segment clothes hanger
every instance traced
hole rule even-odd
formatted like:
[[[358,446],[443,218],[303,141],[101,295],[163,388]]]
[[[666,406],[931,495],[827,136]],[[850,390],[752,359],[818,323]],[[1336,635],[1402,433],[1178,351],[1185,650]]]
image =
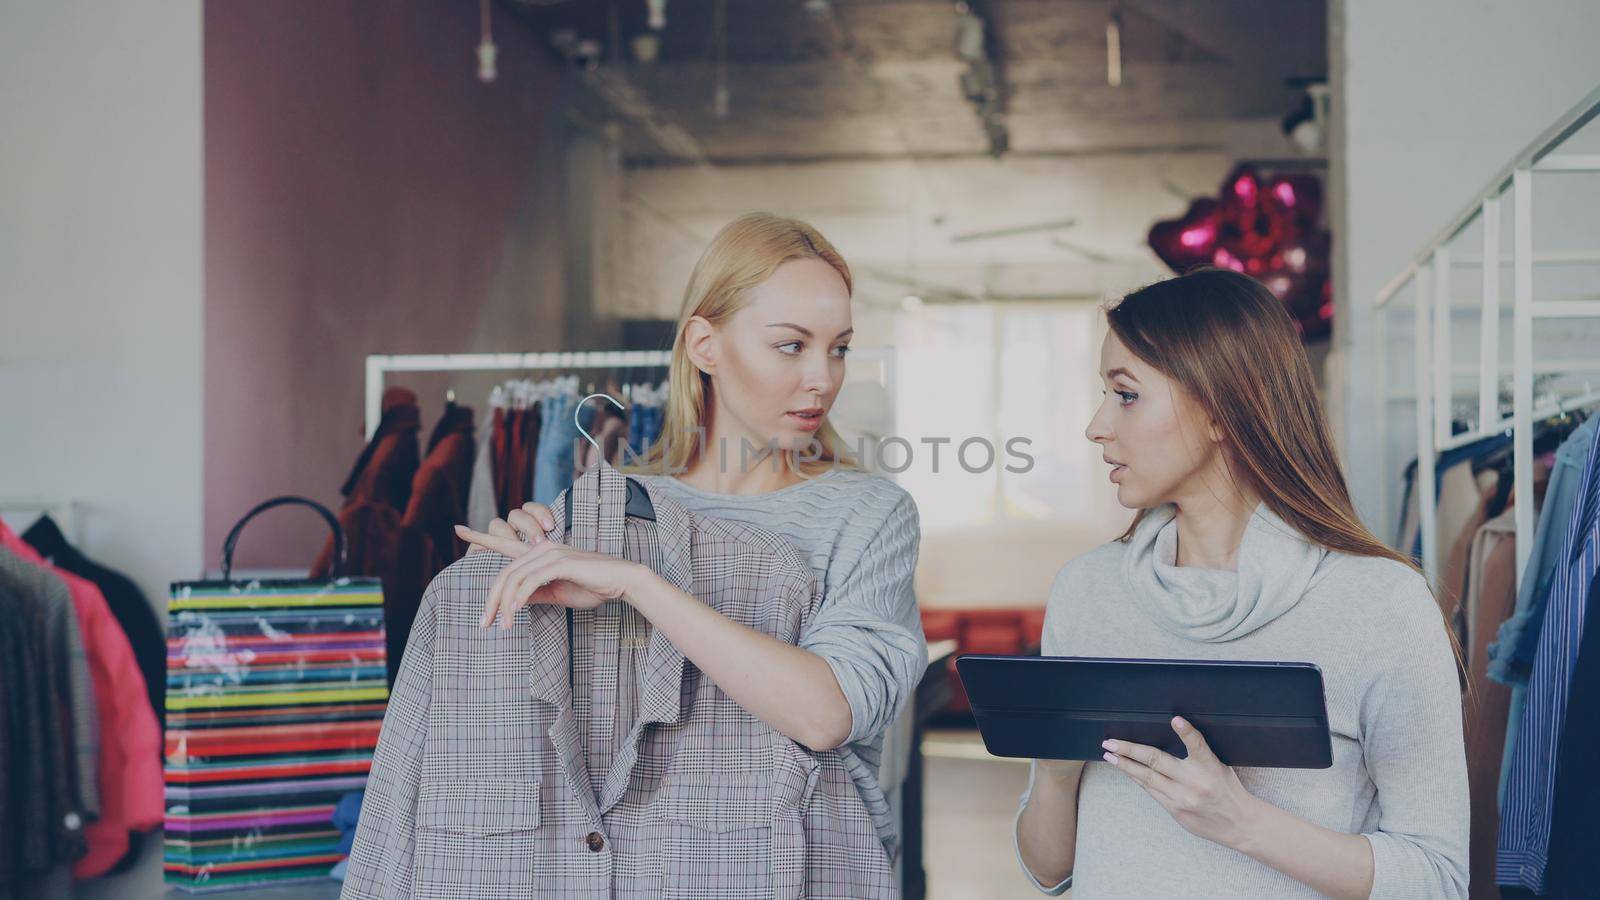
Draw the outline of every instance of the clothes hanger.
[[[650,521],[656,521],[656,514],[650,497],[642,485],[633,478],[626,478],[627,496],[625,511],[627,516],[644,519]],[[593,399],[601,397],[609,401],[621,411],[627,408],[608,393],[593,393],[585,397],[576,404],[573,411],[574,425],[585,440],[598,450],[603,451],[598,442],[580,423],[579,414],[584,404]],[[570,532],[572,521],[572,505],[570,501],[565,506],[565,528]]]

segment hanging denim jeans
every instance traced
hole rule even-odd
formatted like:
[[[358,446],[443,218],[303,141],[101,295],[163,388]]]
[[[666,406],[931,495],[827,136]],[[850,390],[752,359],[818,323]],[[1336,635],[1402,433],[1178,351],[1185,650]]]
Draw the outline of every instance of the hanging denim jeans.
[[[541,426],[534,468],[534,501],[548,506],[556,500],[560,493],[573,483],[575,475],[575,443],[581,439],[573,420],[573,410],[577,398],[570,394],[558,394],[543,399],[540,404]],[[585,407],[586,417],[592,422],[593,414],[591,407]]]

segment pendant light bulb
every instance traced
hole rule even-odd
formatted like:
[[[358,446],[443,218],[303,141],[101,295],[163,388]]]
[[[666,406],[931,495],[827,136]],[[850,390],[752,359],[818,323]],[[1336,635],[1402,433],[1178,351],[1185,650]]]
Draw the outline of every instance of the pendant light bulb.
[[[1120,22],[1120,12],[1113,11],[1108,19],[1106,26],[1107,58],[1107,84],[1112,87],[1121,87],[1123,79]]]
[[[477,46],[478,72],[478,78],[485,83],[492,83],[497,77],[497,48],[495,44],[486,39]]]
[[[484,83],[492,83],[497,77],[497,48],[493,41],[490,7],[490,0],[480,0],[480,41],[476,51],[478,65],[477,76]]]
[[[651,30],[660,31],[664,29],[666,24],[666,0],[647,0],[648,14],[648,26]]]

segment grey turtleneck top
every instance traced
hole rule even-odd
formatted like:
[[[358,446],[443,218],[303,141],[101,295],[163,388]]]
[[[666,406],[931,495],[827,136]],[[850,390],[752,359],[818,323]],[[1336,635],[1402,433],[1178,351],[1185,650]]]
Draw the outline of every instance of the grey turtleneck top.
[[[1459,684],[1454,658],[1438,607],[1420,574],[1394,561],[1345,555],[1316,548],[1263,505],[1255,511],[1240,545],[1237,572],[1174,566],[1177,534],[1171,507],[1152,510],[1128,543],[1111,543],[1067,564],[1056,578],[1049,601],[1042,645],[1045,655],[1295,661],[1315,662],[1324,674],[1334,762],[1328,770],[1238,769],[1240,780],[1253,795],[1331,830],[1363,835],[1372,845],[1375,898],[1463,898],[1467,897],[1468,799]],[[1137,785],[1106,763],[1087,763],[1080,788],[1073,896],[1079,900],[1131,897],[1293,898],[1318,896],[1310,888],[1229,848],[1192,836]],[[1066,884],[1040,888],[1058,894]]]

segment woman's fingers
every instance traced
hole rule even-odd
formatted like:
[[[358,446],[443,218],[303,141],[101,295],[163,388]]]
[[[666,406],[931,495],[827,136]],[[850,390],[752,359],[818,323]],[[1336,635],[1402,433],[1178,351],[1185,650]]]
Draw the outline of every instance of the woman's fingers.
[[[516,611],[534,603],[545,603],[562,604],[556,584],[569,575],[568,561],[558,556],[548,556],[536,565],[524,568],[508,582],[501,607],[502,612],[501,623],[503,628],[508,629],[512,627]]]
[[[555,521],[552,513],[548,506],[538,503],[530,502],[523,505],[521,510],[534,518],[540,524],[542,531],[549,531],[555,529]]]
[[[501,625],[503,629],[511,629],[516,611],[529,604],[538,590],[544,587],[548,577],[544,574],[545,566],[523,572],[508,582],[502,606]]]
[[[1165,806],[1169,807],[1175,802],[1174,797],[1176,786],[1172,779],[1134,757],[1125,755],[1108,749],[1103,758],[1144,789]],[[1112,744],[1117,742],[1106,742]]]
[[[466,534],[479,534],[463,526],[457,526],[456,532],[458,537],[469,544],[467,550],[468,555],[476,553],[491,552],[490,548],[471,541]],[[504,520],[496,518],[489,523],[487,533],[492,536],[499,537],[515,537],[515,533]]]
[[[503,536],[492,533],[479,532],[462,525],[458,525],[454,528],[456,536],[470,545],[499,553],[514,558],[526,552],[527,546],[513,536]]]
[[[527,604],[522,595],[522,590],[526,580],[525,573],[519,572],[508,579],[497,595],[494,604],[495,611],[488,624],[492,626],[498,621],[502,629],[509,629],[512,625],[517,610]]]
[[[1101,745],[1113,759],[1107,759],[1149,787],[1152,781],[1158,786],[1171,783],[1178,774],[1180,761],[1155,747],[1123,741],[1107,740]]]
[[[1203,737],[1188,721],[1180,717],[1175,717],[1171,723],[1173,728],[1187,748],[1189,759],[1205,763],[1217,762],[1216,758]]]
[[[516,544],[522,552],[499,571],[491,583],[481,624],[485,627],[492,625],[500,613],[507,596],[508,586],[512,581],[526,566],[531,565],[541,547],[525,545],[517,540]]]
[[[515,509],[508,514],[509,523],[520,539],[525,539],[528,544],[536,544],[545,541],[545,529],[535,516],[523,509]]]

